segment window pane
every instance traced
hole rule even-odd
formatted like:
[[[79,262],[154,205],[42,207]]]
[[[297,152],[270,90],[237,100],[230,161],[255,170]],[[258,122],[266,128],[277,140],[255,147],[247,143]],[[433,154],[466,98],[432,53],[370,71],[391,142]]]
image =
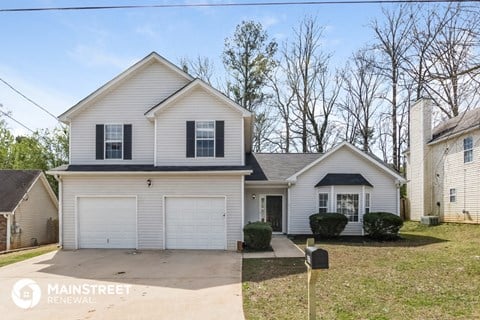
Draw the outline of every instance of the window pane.
[[[122,157],[122,143],[118,142],[107,142],[106,145],[106,153],[105,155],[106,159],[121,159]]]
[[[197,157],[213,157],[214,155],[214,141],[212,140],[197,140]]]
[[[346,215],[349,221],[353,222],[357,222],[358,220],[358,194],[338,194],[337,197],[337,212]]]
[[[464,154],[464,161],[465,163],[472,162],[473,160],[473,150],[468,150],[470,151],[465,151]]]
[[[328,203],[328,194],[324,193],[320,193],[319,196],[319,207],[327,207]]]
[[[117,140],[122,140],[122,125],[105,125],[105,137],[106,141]]]
[[[327,213],[327,208],[319,208],[319,213]]]

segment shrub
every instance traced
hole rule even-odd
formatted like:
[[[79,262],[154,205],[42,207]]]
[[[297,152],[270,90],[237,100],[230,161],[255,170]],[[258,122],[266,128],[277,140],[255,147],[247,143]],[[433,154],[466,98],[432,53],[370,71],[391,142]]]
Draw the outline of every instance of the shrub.
[[[254,222],[246,225],[243,230],[244,234],[245,245],[249,248],[254,249],[269,249],[272,236],[272,227],[268,223],[262,222]]]
[[[363,228],[367,235],[371,238],[379,240],[390,240],[398,238],[398,233],[400,229],[403,225],[402,219],[398,216],[394,214],[387,212],[371,212],[364,215],[363,222]]]
[[[310,221],[310,226],[313,234],[321,237],[328,238],[338,237],[344,229],[348,222],[348,218],[344,215],[339,213],[316,213],[318,214],[313,214],[309,217]]]

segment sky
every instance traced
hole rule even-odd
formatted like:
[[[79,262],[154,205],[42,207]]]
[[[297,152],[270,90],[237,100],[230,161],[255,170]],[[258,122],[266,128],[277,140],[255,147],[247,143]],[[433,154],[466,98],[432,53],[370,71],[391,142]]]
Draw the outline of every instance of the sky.
[[[28,97],[57,116],[66,110],[137,61],[154,51],[178,65],[181,58],[209,57],[214,61],[216,74],[222,75],[224,71],[221,60],[225,38],[232,36],[236,26],[244,20],[254,20],[262,23],[269,35],[281,44],[293,37],[293,30],[305,16],[313,16],[324,29],[324,49],[333,54],[332,63],[339,68],[353,52],[374,39],[368,24],[375,18],[382,19],[382,7],[377,4],[351,5],[306,5],[255,7],[169,8],[85,11],[0,12],[0,77]],[[56,127],[57,121],[0,82],[0,103],[2,112],[11,112],[11,116],[33,130]],[[0,8],[54,7],[100,5],[242,2],[241,0],[222,1],[204,0],[172,0],[168,1],[152,0],[98,0],[94,1],[62,0],[25,0],[19,1],[1,0]],[[24,134],[29,132],[13,121],[7,118],[9,128],[16,134]],[[263,0],[251,0],[259,3]]]

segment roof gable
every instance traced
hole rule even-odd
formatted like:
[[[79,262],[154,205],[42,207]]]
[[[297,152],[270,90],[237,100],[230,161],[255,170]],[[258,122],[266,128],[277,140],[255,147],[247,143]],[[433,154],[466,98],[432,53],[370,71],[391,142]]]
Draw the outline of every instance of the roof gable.
[[[287,180],[292,182],[296,181],[297,177],[323,161],[328,158],[339,150],[345,148],[350,151],[353,152],[371,163],[376,167],[388,174],[399,181],[403,182],[407,181],[400,174],[387,166],[386,164],[370,155],[360,150],[348,142],[344,142],[339,145],[331,149],[316,160],[306,166],[305,167],[289,177]]]
[[[97,99],[105,95],[113,88],[127,80],[145,66],[151,63],[159,63],[175,73],[189,81],[194,80],[191,76],[155,52],[152,52],[141,60],[136,63],[99,88],[76,104],[58,117],[59,120],[63,122],[68,123],[73,116],[87,107]]]
[[[191,92],[196,88],[200,88],[205,91],[211,94],[223,102],[228,106],[234,110],[239,113],[244,117],[251,117],[252,115],[249,111],[242,107],[220,92],[200,79],[195,79],[162,101],[155,105],[146,112],[145,116],[150,119],[153,119],[157,113],[169,107],[184,96]]]
[[[3,181],[0,185],[0,212],[13,212],[27,192],[37,180],[41,173],[41,170],[0,170],[0,181]]]

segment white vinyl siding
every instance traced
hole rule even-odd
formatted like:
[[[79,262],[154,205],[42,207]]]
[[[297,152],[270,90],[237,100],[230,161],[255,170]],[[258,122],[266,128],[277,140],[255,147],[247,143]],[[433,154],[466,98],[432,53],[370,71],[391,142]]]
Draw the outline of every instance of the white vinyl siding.
[[[76,115],[71,122],[70,131],[71,136],[70,155],[70,164],[99,164],[98,160],[95,160],[95,124],[102,123],[127,123],[132,124],[132,160],[128,160],[128,164],[154,164],[154,123],[146,119],[144,113],[150,108],[161,101],[186,84],[187,80],[168,68],[156,62],[152,62],[144,67],[125,81],[109,91],[104,96],[97,99],[93,104]],[[109,160],[109,164],[123,163],[123,160]]]
[[[478,148],[480,140],[480,130],[476,131],[463,136],[450,139],[432,146],[431,158],[427,158],[428,162],[432,163],[431,168],[431,175],[433,182],[428,192],[438,196],[432,200],[432,207],[437,208],[435,205],[437,201],[441,203],[438,213],[444,222],[475,223],[480,223],[480,202],[477,197],[480,193],[480,165],[479,161],[475,161],[480,155],[480,148]],[[464,150],[464,138],[471,137],[473,141],[472,152],[472,162],[464,164],[465,157]],[[455,189],[455,202],[450,202],[450,189]],[[432,212],[437,215],[437,210]]]
[[[391,175],[382,170],[372,163],[349,149],[345,146],[334,153],[322,161],[316,166],[311,168],[298,177],[297,182],[290,187],[289,220],[289,234],[310,234],[311,230],[309,224],[309,216],[318,211],[318,192],[324,192],[331,193],[330,187],[313,188],[320,180],[324,176],[329,173],[358,173],[365,177],[373,186],[373,188],[365,187],[366,192],[370,193],[372,204],[371,211],[384,211],[398,214],[397,210],[399,193],[395,185],[395,178]],[[362,186],[334,186],[334,194],[341,193],[352,193],[361,194],[362,190]],[[348,225],[342,234],[346,235],[362,235],[361,223],[355,223],[355,226],[351,228]],[[363,198],[358,206],[363,209]],[[330,200],[332,207],[332,201],[336,201],[336,196]]]
[[[163,110],[159,111],[156,117],[157,127],[156,139],[157,143],[157,166],[173,165],[243,165],[242,142],[243,128],[243,119],[241,114],[217,98],[206,92],[201,88],[196,88],[181,98],[172,105]],[[214,121],[219,120],[224,121],[225,128],[224,135],[224,157],[206,157],[186,158],[186,121]]]
[[[227,197],[227,219],[226,223],[227,243],[227,250],[236,250],[236,241],[242,240],[242,229],[243,225],[241,196],[243,187],[241,176],[165,176],[139,175],[131,176],[90,176],[73,177],[69,176],[63,176],[63,240],[65,249],[75,249],[75,196],[80,195],[113,196],[137,196],[138,249],[164,249],[164,233],[163,199],[164,195],[195,196],[221,195]],[[146,186],[149,178],[152,182],[150,187]]]

